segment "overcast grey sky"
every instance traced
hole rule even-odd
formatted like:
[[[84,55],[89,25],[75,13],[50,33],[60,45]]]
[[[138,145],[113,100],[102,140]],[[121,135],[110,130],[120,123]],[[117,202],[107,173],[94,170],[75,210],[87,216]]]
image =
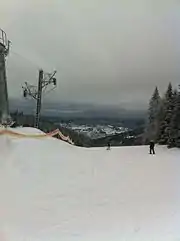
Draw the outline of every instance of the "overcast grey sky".
[[[1,26],[7,33],[9,38],[12,42],[11,52],[7,60],[9,93],[9,97],[17,97],[21,96],[21,85],[25,80],[35,82],[37,75],[38,67],[41,67],[48,71],[57,70],[58,88],[46,98],[51,101],[61,101],[86,102],[102,104],[116,104],[135,107],[146,104],[153,90],[155,85],[158,85],[161,91],[164,91],[169,81],[176,85],[180,82],[180,1],[175,0],[57,0],[8,0],[0,2],[0,20]],[[27,60],[21,56],[27,57]]]

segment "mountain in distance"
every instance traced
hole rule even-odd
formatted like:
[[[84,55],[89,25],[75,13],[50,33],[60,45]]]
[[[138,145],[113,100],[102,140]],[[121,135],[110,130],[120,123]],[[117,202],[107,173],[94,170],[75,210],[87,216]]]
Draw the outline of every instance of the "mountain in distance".
[[[63,102],[65,103],[51,102],[44,102],[42,105],[42,115],[45,116],[55,116],[65,118],[123,118],[140,118],[144,118],[146,114],[146,110],[129,110],[118,106],[108,105],[97,105],[82,103],[71,103]],[[17,110],[19,111],[23,111],[25,115],[26,114],[35,114],[36,104],[35,100],[29,99],[11,99],[9,100],[10,110],[12,112]]]

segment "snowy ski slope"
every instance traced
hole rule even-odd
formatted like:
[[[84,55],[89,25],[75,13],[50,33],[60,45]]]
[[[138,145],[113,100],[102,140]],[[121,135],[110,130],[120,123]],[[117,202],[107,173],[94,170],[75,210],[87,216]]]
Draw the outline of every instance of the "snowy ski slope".
[[[113,148],[110,152],[103,148],[87,149],[79,148],[49,137],[40,139],[18,138],[7,136],[0,136],[0,146],[1,150],[0,159],[0,241],[126,241],[180,241],[180,150],[168,150],[164,147],[158,147],[156,156],[149,155],[147,147],[133,147]],[[21,133],[39,133],[37,129],[20,128],[16,130]]]

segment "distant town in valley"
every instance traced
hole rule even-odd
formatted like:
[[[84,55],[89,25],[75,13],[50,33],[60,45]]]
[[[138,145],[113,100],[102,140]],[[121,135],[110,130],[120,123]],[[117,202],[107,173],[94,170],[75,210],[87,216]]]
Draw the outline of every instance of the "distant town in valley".
[[[57,128],[63,133],[70,136],[72,138],[76,145],[88,147],[97,146],[106,146],[109,140],[114,146],[133,145],[138,144],[140,136],[143,132],[145,121],[146,111],[142,110],[127,110],[120,108],[109,106],[95,106],[88,104],[76,104],[66,103],[62,104],[54,103],[43,103],[40,125],[40,129],[46,132],[51,131]],[[34,126],[34,118],[35,102],[27,100],[29,101],[10,100],[11,114],[17,126]]]

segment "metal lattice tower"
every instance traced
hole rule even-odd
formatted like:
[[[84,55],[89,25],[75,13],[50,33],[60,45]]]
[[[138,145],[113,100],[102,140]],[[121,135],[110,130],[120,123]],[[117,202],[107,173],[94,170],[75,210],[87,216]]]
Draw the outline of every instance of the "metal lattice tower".
[[[56,88],[56,81],[55,74],[56,76],[56,71],[55,71],[52,73],[44,75],[44,73],[42,69],[40,71],[39,69],[39,74],[38,87],[33,85],[31,85],[26,82],[25,81],[25,86],[22,86],[23,90],[23,93],[24,97],[30,96],[32,98],[36,100],[36,112],[34,125],[37,129],[39,127],[40,113],[41,112],[42,96],[43,93],[47,93],[55,88]],[[54,86],[49,90],[47,90],[47,87],[52,84]]]
[[[7,38],[6,34],[1,28],[0,31],[0,124],[4,125],[9,123],[11,119],[10,117],[9,110],[8,92],[7,85],[6,70],[5,59],[9,52],[9,48],[10,42]]]

